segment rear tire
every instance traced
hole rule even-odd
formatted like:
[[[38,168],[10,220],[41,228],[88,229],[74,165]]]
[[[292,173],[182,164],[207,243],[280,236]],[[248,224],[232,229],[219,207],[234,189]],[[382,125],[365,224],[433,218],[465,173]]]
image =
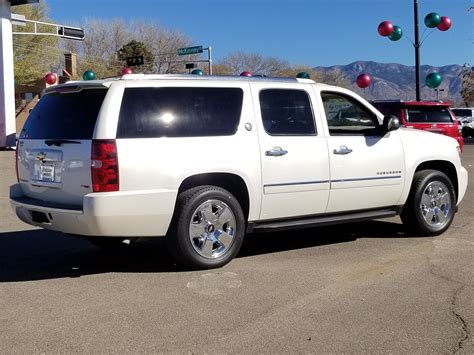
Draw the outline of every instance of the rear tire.
[[[192,269],[207,269],[221,267],[231,261],[239,251],[242,244],[245,232],[245,219],[241,206],[235,197],[227,190],[214,186],[199,186],[183,192],[178,197],[171,227],[166,237],[167,247],[178,262]]]
[[[424,170],[416,172],[414,178],[410,193],[401,215],[402,222],[410,230],[415,231],[428,236],[433,236],[441,234],[448,229],[454,218],[456,203],[456,196],[453,184],[449,178],[444,173],[434,170]]]

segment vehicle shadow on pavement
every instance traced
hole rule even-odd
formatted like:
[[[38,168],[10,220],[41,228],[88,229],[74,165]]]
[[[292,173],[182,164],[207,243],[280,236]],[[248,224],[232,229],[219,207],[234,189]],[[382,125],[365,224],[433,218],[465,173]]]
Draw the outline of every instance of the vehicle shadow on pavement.
[[[262,254],[315,247],[326,245],[351,242],[363,238],[408,238],[421,237],[418,235],[410,234],[405,231],[404,227],[401,223],[397,223],[385,221],[369,221],[363,222],[304,229],[300,229],[282,232],[256,234],[247,236],[238,257],[252,256]]]
[[[4,233],[0,233],[0,282],[29,281],[69,277],[79,277],[85,275],[113,272],[176,272],[180,270],[166,250],[163,240],[159,238],[130,246],[125,245],[111,250],[101,249],[93,245],[85,239],[45,230],[30,230],[26,231]]]
[[[130,273],[153,272],[161,272],[166,273],[188,271],[176,264],[167,251],[163,238],[157,238],[129,246],[125,246],[112,250],[103,250],[94,246],[85,239],[45,230],[35,230],[0,233],[0,283],[5,282],[30,281],[59,278],[75,277],[112,272],[126,272]],[[416,237],[405,234],[401,224],[383,221],[367,222],[326,227],[295,230],[282,232],[247,235],[241,250],[236,258],[260,255],[282,251],[310,248],[326,245],[351,242],[359,238],[405,238]]]

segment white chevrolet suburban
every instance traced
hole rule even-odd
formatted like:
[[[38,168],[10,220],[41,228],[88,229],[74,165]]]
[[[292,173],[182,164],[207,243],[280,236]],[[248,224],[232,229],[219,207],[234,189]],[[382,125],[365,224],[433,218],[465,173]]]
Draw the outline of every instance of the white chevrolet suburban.
[[[364,99],[349,90],[317,83],[308,79],[285,79],[180,75],[126,75],[115,79],[66,83],[49,88],[31,113],[19,137],[17,151],[18,183],[10,188],[11,204],[21,220],[32,225],[70,234],[84,236],[99,244],[119,242],[133,238],[165,236],[171,253],[179,262],[196,269],[219,267],[229,262],[239,251],[245,234],[254,231],[272,231],[395,216],[399,214],[406,225],[421,234],[438,235],[448,228],[467,187],[467,171],[462,166],[458,143],[452,138],[418,130],[400,128],[396,116],[384,117]]]

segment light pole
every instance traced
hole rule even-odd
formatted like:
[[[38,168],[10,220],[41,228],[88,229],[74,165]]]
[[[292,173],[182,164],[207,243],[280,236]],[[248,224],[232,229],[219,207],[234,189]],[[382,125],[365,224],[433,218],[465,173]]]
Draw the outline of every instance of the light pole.
[[[419,30],[418,7],[418,0],[414,0],[414,22],[415,40],[414,44],[415,50],[415,65],[416,87],[416,101],[421,101],[420,84],[420,48],[421,46],[419,38]]]
[[[420,48],[424,42],[432,32],[425,36],[420,41],[418,6],[419,2],[418,0],[414,0],[413,6],[414,18],[414,34],[415,36],[414,41],[409,40],[413,45],[415,49],[415,79],[416,83],[415,88],[417,101],[421,101],[421,92],[420,88],[421,84],[420,75]],[[436,28],[441,31],[447,31],[451,26],[451,21],[448,17],[439,15],[439,14],[433,12],[426,15],[424,22],[426,27],[434,30]],[[392,41],[398,41],[402,36],[403,31],[400,26],[393,26],[390,21],[384,21],[379,24],[378,31],[381,36],[387,37]],[[431,88],[435,88],[440,85],[442,78],[438,73],[432,73],[426,77],[426,85]],[[435,80],[429,78],[431,74],[436,74]]]

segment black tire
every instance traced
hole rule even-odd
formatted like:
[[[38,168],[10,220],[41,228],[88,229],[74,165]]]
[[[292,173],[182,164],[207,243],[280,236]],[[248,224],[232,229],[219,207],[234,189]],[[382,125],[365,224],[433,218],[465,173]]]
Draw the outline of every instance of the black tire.
[[[245,232],[245,219],[241,206],[235,197],[228,191],[219,187],[206,185],[193,188],[183,192],[178,196],[174,214],[166,239],[168,249],[178,262],[192,269],[208,269],[221,267],[229,262],[236,256],[242,244]]]
[[[416,172],[408,199],[401,214],[401,218],[404,225],[411,231],[417,232],[427,236],[433,236],[441,234],[449,228],[454,218],[456,206],[456,196],[454,187],[449,177],[440,171],[432,170],[424,170]]]

